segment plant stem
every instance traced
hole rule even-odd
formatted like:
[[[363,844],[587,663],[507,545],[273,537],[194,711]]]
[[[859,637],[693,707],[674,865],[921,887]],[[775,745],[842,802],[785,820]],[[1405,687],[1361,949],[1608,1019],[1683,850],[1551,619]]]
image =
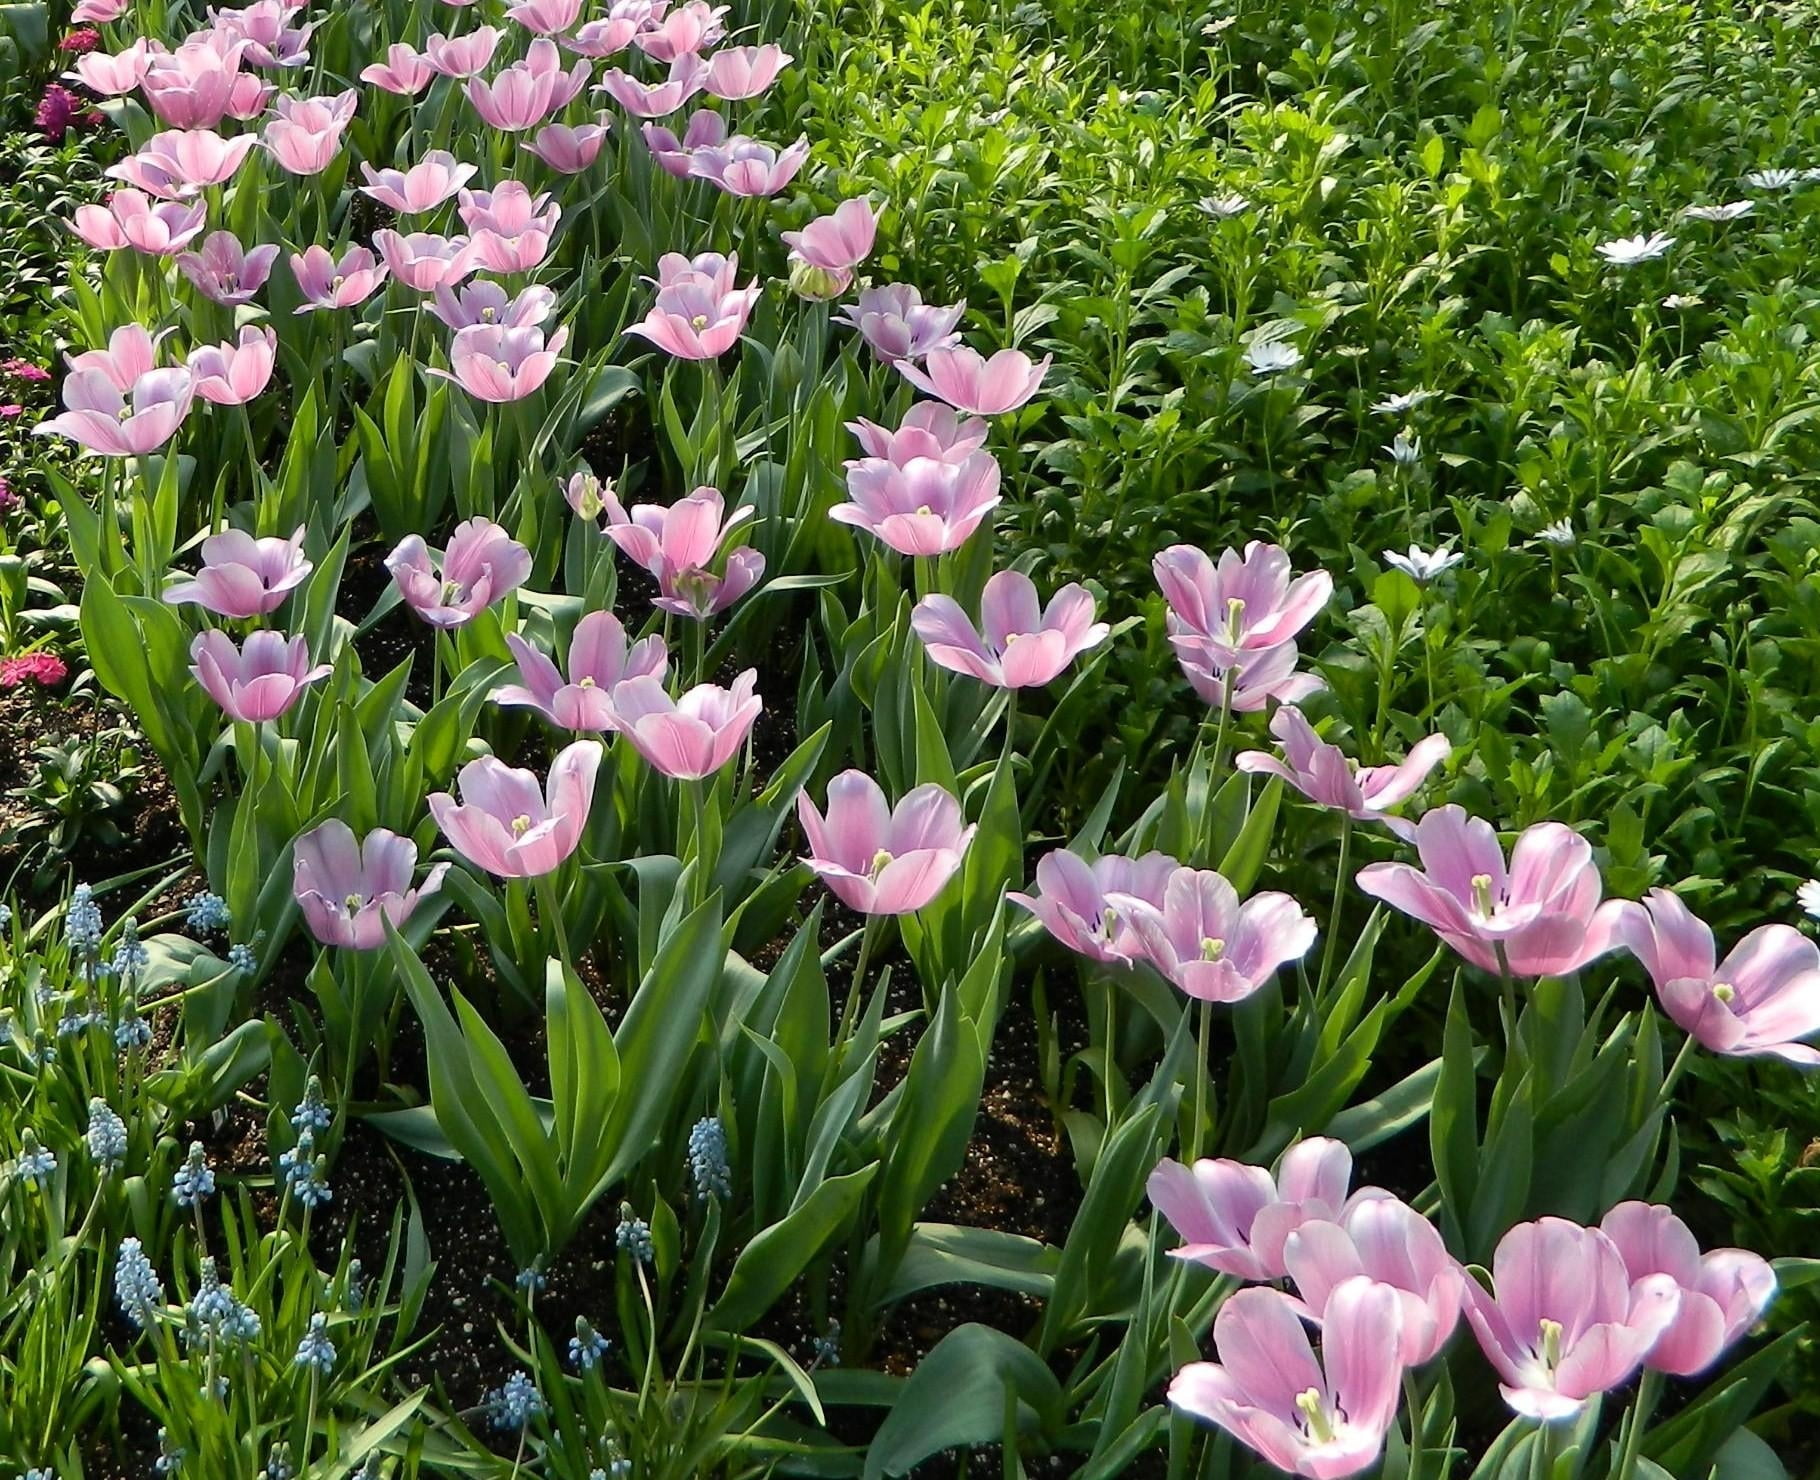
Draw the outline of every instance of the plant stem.
[[[1190,1129],[1188,1159],[1191,1164],[1199,1158],[1204,1130],[1206,1094],[1209,1075],[1209,1044],[1211,1021],[1211,1001],[1200,1000],[1197,1010],[1197,1053],[1194,1113]]]
[[[1698,1044],[1697,1040],[1690,1034],[1684,1041],[1664,1078],[1657,1099],[1658,1108],[1671,1104],[1674,1089],[1691,1061]]]
[[[1409,1421],[1409,1460],[1405,1480],[1421,1480],[1422,1466],[1422,1397],[1413,1370],[1405,1369],[1402,1378],[1402,1384]]]
[[[1646,1368],[1642,1375],[1636,1397],[1626,1417],[1620,1459],[1614,1474],[1614,1480],[1633,1480],[1640,1451],[1642,1436],[1659,1397],[1662,1381],[1661,1374]]]
[[[850,1038],[857,1015],[859,1001],[866,970],[872,950],[879,917],[868,916],[862,932],[861,942],[842,1013],[837,1043],[844,1046]]]
[[[1317,987],[1317,995],[1325,992],[1331,980],[1331,974],[1340,933],[1339,929],[1345,891],[1349,874],[1349,859],[1353,820],[1349,814],[1342,814],[1337,871],[1332,904],[1327,925],[1328,934]]]
[[[554,937],[558,953],[565,966],[573,968],[574,960],[567,937],[560,898],[556,886],[556,871],[537,876],[534,886],[543,930]]]

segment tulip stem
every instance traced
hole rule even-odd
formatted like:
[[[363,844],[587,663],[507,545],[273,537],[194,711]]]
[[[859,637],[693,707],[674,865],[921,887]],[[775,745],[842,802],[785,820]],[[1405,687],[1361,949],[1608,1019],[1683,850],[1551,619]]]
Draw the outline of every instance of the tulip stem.
[[[555,871],[536,876],[535,889],[543,929],[553,935],[559,956],[565,966],[573,968],[574,961],[567,938],[560,898],[556,888]]]
[[[1690,1063],[1697,1046],[1697,1040],[1690,1034],[1686,1038],[1663,1080],[1657,1099],[1657,1108],[1665,1108],[1672,1103],[1674,1089]]]
[[[1421,1480],[1423,1450],[1422,1398],[1413,1369],[1405,1368],[1402,1377],[1402,1384],[1408,1416],[1409,1438],[1409,1459],[1405,1480]]]
[[[861,940],[840,1022],[840,1031],[836,1042],[844,1047],[851,1035],[857,1015],[858,1005],[866,971],[880,917],[875,915],[868,915],[862,931]]]
[[[1114,1103],[1113,1080],[1116,1069],[1116,1029],[1117,989],[1110,973],[1101,973],[1105,1005],[1105,1032],[1102,1077],[1106,1135],[1110,1137],[1114,1121]]]
[[[1532,1480],[1551,1480],[1553,1470],[1555,1429],[1553,1425],[1545,1421],[1539,1421],[1536,1431],[1532,1437],[1530,1470]]]
[[[1189,1138],[1188,1159],[1191,1166],[1199,1158],[1203,1137],[1207,1083],[1209,1076],[1209,1044],[1211,1024],[1211,1001],[1204,999],[1197,1004],[1197,1054],[1194,1109]]]
[[[1614,1480],[1633,1480],[1639,1455],[1642,1437],[1659,1397],[1662,1381],[1661,1374],[1647,1367],[1642,1374],[1636,1397],[1626,1416],[1619,1463],[1614,1472]]]
[[[1340,923],[1346,885],[1348,881],[1350,848],[1353,820],[1349,814],[1342,814],[1336,878],[1331,909],[1327,925],[1328,937],[1324,950],[1317,992],[1324,994],[1330,983],[1335,954],[1340,936]]]
[[[1499,969],[1501,1001],[1504,1020],[1508,1063],[1520,1063],[1524,1057],[1519,1030],[1519,1011],[1513,977],[1504,943],[1498,940],[1494,946]]]

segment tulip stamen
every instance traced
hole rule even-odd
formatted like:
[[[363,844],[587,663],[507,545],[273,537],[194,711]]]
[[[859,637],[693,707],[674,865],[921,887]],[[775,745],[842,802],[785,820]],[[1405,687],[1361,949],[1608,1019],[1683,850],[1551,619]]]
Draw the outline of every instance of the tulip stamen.
[[[1541,1346],[1540,1357],[1551,1375],[1559,1365],[1562,1353],[1561,1349],[1564,1327],[1560,1322],[1546,1318],[1539,1320],[1539,1331]]]
[[[1476,874],[1471,879],[1470,883],[1475,911],[1484,918],[1490,918],[1496,911],[1496,905],[1493,899],[1491,889],[1491,877],[1486,874]]]
[[[1200,943],[1200,959],[1204,962],[1217,962],[1222,958],[1226,945],[1225,939],[1213,937],[1203,937]]]
[[[1241,634],[1243,618],[1246,603],[1242,598],[1232,597],[1227,600],[1227,616],[1228,638],[1232,643],[1237,643]]]
[[[511,820],[511,830],[515,836],[522,837],[532,827],[532,819],[527,815],[521,814]]]
[[[357,913],[363,906],[365,902],[359,893],[351,893],[346,896],[344,903],[346,912],[351,915]]]
[[[1727,982],[1718,982],[1711,987],[1711,996],[1720,1003],[1728,1005],[1735,1000],[1737,993],[1734,985]]]
[[[1320,1390],[1311,1387],[1298,1394],[1295,1399],[1296,1406],[1304,1415],[1310,1436],[1318,1443],[1324,1444],[1333,1442],[1335,1435],[1332,1419],[1328,1412]]]

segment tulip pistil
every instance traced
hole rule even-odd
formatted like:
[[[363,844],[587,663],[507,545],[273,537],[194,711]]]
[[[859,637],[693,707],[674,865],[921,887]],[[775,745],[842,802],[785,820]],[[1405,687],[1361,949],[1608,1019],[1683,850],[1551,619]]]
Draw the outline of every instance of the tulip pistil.
[[[1474,908],[1482,917],[1489,918],[1495,913],[1496,907],[1492,897],[1490,876],[1486,874],[1475,874],[1470,881]]]
[[[514,836],[522,837],[532,826],[531,818],[527,815],[521,814],[513,819],[510,825]]]
[[[893,860],[893,856],[888,849],[880,848],[873,857],[870,873],[875,880]]]
[[[1226,947],[1226,943],[1222,938],[1210,937],[1203,937],[1200,943],[1200,959],[1204,962],[1216,962],[1220,960]]]
[[[1296,1406],[1304,1415],[1310,1436],[1318,1443],[1324,1444],[1333,1442],[1335,1435],[1332,1421],[1326,1409],[1321,1391],[1311,1387],[1298,1394],[1295,1399]]]
[[[1711,989],[1711,994],[1714,999],[1722,1004],[1729,1004],[1737,997],[1736,989],[1732,984],[1725,982],[1714,983]]]
[[[1227,600],[1228,640],[1235,643],[1240,639],[1245,602],[1242,598],[1232,597]]]
[[[1561,1346],[1564,1329],[1560,1322],[1546,1318],[1539,1320],[1539,1330],[1541,1345],[1541,1359],[1551,1374],[1555,1371],[1561,1360]]]

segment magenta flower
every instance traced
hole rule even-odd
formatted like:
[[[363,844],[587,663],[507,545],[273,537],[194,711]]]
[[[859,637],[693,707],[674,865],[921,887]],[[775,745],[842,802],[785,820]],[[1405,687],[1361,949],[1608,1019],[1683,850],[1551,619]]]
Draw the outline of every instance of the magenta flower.
[[[1681,1290],[1676,1317],[1651,1348],[1643,1365],[1674,1376],[1692,1376],[1704,1371],[1759,1321],[1777,1290],[1777,1276],[1768,1262],[1755,1253],[1730,1247],[1702,1254],[1691,1230],[1667,1207],[1630,1200],[1611,1209],[1599,1226],[1617,1248],[1632,1284],[1656,1274],[1670,1276]]]
[[[598,157],[608,133],[608,122],[603,114],[600,122],[575,126],[551,123],[543,127],[525,147],[554,171],[568,175],[580,174],[592,166]]]
[[[272,613],[308,576],[314,565],[301,551],[306,531],[300,527],[290,539],[258,538],[240,530],[229,530],[206,538],[201,545],[202,567],[195,577],[170,585],[162,598],[170,604],[194,603],[219,616],[238,621]]]
[[[508,66],[489,82],[477,77],[469,78],[465,90],[469,103],[487,126],[509,132],[520,132],[535,127],[565,107],[584,89],[592,69],[588,60],[578,60],[565,74],[558,46],[545,36],[531,42],[526,59]]]
[[[676,111],[705,88],[707,68],[698,56],[688,53],[678,57],[670,64],[666,80],[650,86],[617,68],[606,70],[595,90],[608,94],[631,114],[642,119],[662,117]]]
[[[491,26],[482,26],[473,31],[454,38],[448,38],[439,33],[432,35],[425,44],[424,55],[429,65],[439,74],[455,78],[468,78],[484,70],[489,64],[504,33]]]
[[[998,687],[1017,688],[1051,683],[1076,656],[1104,641],[1111,628],[1095,619],[1095,603],[1090,593],[1077,583],[1062,587],[1044,610],[1034,582],[1018,570],[997,571],[985,584],[978,629],[957,602],[943,594],[929,594],[915,605],[911,624],[935,664]]]
[[[70,128],[85,128],[99,122],[100,115],[86,106],[83,100],[59,83],[53,82],[46,85],[34,113],[34,125],[49,143],[61,144]]]
[[[457,853],[482,870],[501,878],[538,878],[553,872],[575,852],[590,812],[602,749],[598,741],[580,739],[563,749],[553,761],[544,787],[530,770],[510,767],[491,755],[471,761],[458,773],[459,805],[450,793],[432,794],[427,801],[432,816]]]
[[[642,125],[642,135],[654,159],[665,172],[676,178],[688,178],[691,174],[696,150],[722,145],[727,137],[727,127],[723,115],[710,109],[699,109],[690,116],[681,140],[670,129],[651,122]]]
[[[103,172],[162,199],[173,200],[196,195],[206,188],[222,184],[234,176],[257,141],[251,134],[227,139],[209,129],[170,129],[153,135],[143,147]]]
[[[613,55],[625,49],[641,29],[651,21],[654,9],[651,0],[613,0],[606,16],[586,22],[572,35],[561,40],[565,47],[579,54],[597,58]]]
[[[261,139],[265,147],[285,170],[298,176],[313,176],[324,171],[340,151],[344,132],[356,109],[357,93],[350,88],[333,97],[304,98],[288,95],[279,99],[275,106],[276,117],[267,125]]]
[[[97,51],[81,56],[69,74],[99,96],[119,96],[133,91],[141,85],[152,62],[152,53],[144,39],[140,38],[122,51],[110,54]]]
[[[794,59],[775,45],[726,47],[715,52],[708,60],[705,89],[711,95],[726,101],[740,101],[756,98],[769,89],[779,72]]]
[[[399,96],[414,96],[423,91],[437,74],[437,69],[428,58],[407,44],[393,43],[388,47],[385,62],[368,65],[359,75],[362,81]]]
[[[703,486],[673,505],[639,504],[628,513],[611,491],[602,492],[602,506],[607,518],[606,533],[631,560],[656,578],[661,592],[652,602],[662,611],[702,621],[730,606],[755,586],[764,571],[764,556],[749,546],[736,547],[726,555],[723,575],[714,571],[723,545],[755,511],[745,506],[726,516],[721,493]]]
[[[987,422],[977,418],[961,418],[952,408],[939,402],[929,401],[912,406],[900,427],[893,431],[861,418],[847,424],[867,457],[881,459],[901,468],[917,457],[962,463],[983,447],[988,435]]]
[[[1152,1173],[1146,1188],[1151,1201],[1185,1241],[1172,1255],[1248,1281],[1277,1280],[1288,1274],[1284,1251],[1290,1235],[1309,1221],[1339,1222],[1362,1202],[1391,1196],[1381,1189],[1369,1186],[1349,1195],[1353,1155],[1343,1142],[1318,1136],[1300,1142],[1283,1154],[1276,1177],[1263,1168],[1228,1159],[1201,1159],[1190,1168],[1166,1157]]]
[[[387,268],[401,282],[418,292],[429,293],[460,282],[475,271],[468,239],[462,236],[450,238],[431,233],[414,233],[407,235],[387,229],[374,232],[372,240]]]
[[[338,263],[326,248],[315,244],[302,254],[295,254],[289,259],[293,276],[306,301],[293,311],[298,314],[357,306],[383,285],[389,268],[378,263],[369,248],[357,246],[348,248]]]
[[[1108,902],[1112,894],[1136,897],[1161,908],[1167,883],[1179,866],[1174,857],[1155,851],[1136,859],[1108,854],[1090,863],[1067,849],[1055,849],[1039,860],[1035,871],[1036,895],[1010,891],[1006,897],[1034,914],[1052,937],[1081,957],[1105,964],[1128,964],[1141,954],[1141,944],[1130,928],[1128,915]]]
[[[846,463],[849,502],[833,507],[829,516],[837,522],[867,529],[891,548],[905,555],[930,556],[954,550],[967,540],[1000,500],[998,464],[983,450],[957,462],[919,456],[910,457],[902,466],[874,457]]]
[[[686,4],[670,9],[652,6],[650,22],[634,35],[634,44],[658,62],[671,62],[683,56],[698,54],[705,48],[715,45],[725,34],[724,19],[728,6],[711,6],[703,0],[690,0]]]
[[[582,0],[522,0],[507,10],[506,15],[539,36],[556,36],[574,29],[581,16]]]
[[[312,665],[306,639],[301,635],[289,638],[277,631],[262,629],[249,634],[243,648],[237,647],[227,633],[217,628],[198,633],[190,647],[191,671],[204,689],[231,720],[255,725],[279,718],[293,706],[305,686],[331,673],[330,664]]]
[[[450,865],[442,862],[432,867],[420,887],[412,888],[418,849],[412,840],[381,828],[358,840],[345,822],[333,818],[298,837],[293,849],[293,890],[308,928],[319,944],[369,951],[384,945],[386,923],[402,930],[420,901],[438,892]]]
[[[730,689],[702,683],[673,701],[654,676],[628,678],[609,692],[609,714],[614,725],[650,765],[671,779],[704,779],[722,768],[741,746],[762,708],[762,700],[755,692],[756,670],[741,672]]]
[[[663,638],[653,635],[629,647],[624,625],[611,612],[597,611],[584,616],[576,627],[568,657],[570,677],[566,680],[552,660],[515,633],[507,634],[506,641],[515,658],[522,683],[501,687],[493,695],[497,704],[533,708],[558,728],[584,732],[606,732],[615,728],[607,698],[619,683],[636,676],[663,680],[668,660]]]
[[[152,114],[165,126],[178,129],[213,128],[229,115],[237,83],[242,81],[239,66],[246,43],[202,33],[173,51],[160,51],[153,55],[140,85]],[[256,90],[260,85],[256,79],[249,78]]]
[[[72,225],[74,233],[92,247],[105,251],[128,247],[148,255],[171,256],[182,250],[205,226],[206,204],[200,200],[187,205],[174,202],[155,203],[139,189],[128,188],[115,191],[105,206],[84,205],[77,208]]]
[[[1589,843],[1563,824],[1547,822],[1525,829],[1513,847],[1508,868],[1491,824],[1468,816],[1461,807],[1449,805],[1425,813],[1413,834],[1422,869],[1401,863],[1372,863],[1358,873],[1358,888],[1431,927],[1461,957],[1484,970],[1498,973],[1500,947],[1511,973],[1521,978],[1573,973],[1621,943],[1617,933],[1626,912],[1621,901],[1601,903],[1602,885]]]
[[[176,265],[202,296],[222,306],[233,307],[249,302],[267,280],[279,250],[276,244],[262,244],[246,250],[233,232],[223,230],[209,233],[202,241],[200,251],[188,251],[177,256]]]
[[[110,335],[107,347],[65,356],[70,371],[102,373],[119,391],[129,392],[138,379],[156,366],[158,345],[171,331],[167,329],[154,336],[140,324],[129,323],[116,328]]]
[[[248,326],[241,329],[236,343],[225,343],[199,347],[189,355],[188,367],[195,379],[195,392],[211,403],[232,406],[241,405],[262,393],[271,380],[275,365],[277,337],[273,329]]]
[[[703,146],[693,152],[690,170],[691,177],[706,179],[728,194],[747,198],[772,196],[787,188],[808,158],[810,146],[806,136],[781,152],[771,145],[742,135],[733,135],[718,145]]]
[[[73,371],[63,382],[64,413],[40,422],[31,429],[35,435],[65,435],[78,443],[87,451],[114,457],[143,456],[165,445],[189,414],[196,386],[189,370],[177,367],[146,370],[124,388],[102,370],[81,369]]]
[[[388,169],[374,170],[370,164],[361,164],[366,183],[360,191],[401,215],[414,215],[432,211],[454,196],[476,172],[477,166],[460,162],[446,150],[432,150],[407,171]]]
[[[1053,357],[1046,356],[1038,363],[1016,349],[1002,349],[988,359],[966,346],[930,350],[922,367],[901,359],[896,367],[915,386],[963,412],[985,416],[1002,414],[1022,407],[1036,395]]]
[[[1227,703],[1226,689],[1231,686],[1231,712],[1241,714],[1260,711],[1272,700],[1282,704],[1296,704],[1325,686],[1318,676],[1296,672],[1299,653],[1294,641],[1248,654],[1240,661],[1218,669],[1178,643],[1178,660],[1186,678],[1202,700],[1216,710]]]
[[[554,291],[541,285],[528,285],[514,298],[497,282],[477,280],[467,286],[456,289],[438,288],[429,311],[453,331],[482,325],[510,328],[534,327],[543,323],[554,309],[557,300]]]
[[[801,232],[782,232],[782,240],[791,250],[791,259],[830,273],[850,273],[869,256],[875,244],[878,215],[867,198],[859,197],[843,201],[834,212],[811,221]]]
[[[439,566],[419,535],[406,536],[384,561],[407,605],[430,626],[447,630],[459,627],[520,586],[532,571],[531,553],[494,522],[474,517],[456,527]]]
[[[673,279],[659,288],[655,304],[644,321],[625,331],[646,338],[676,358],[694,360],[715,359],[729,351],[745,331],[746,323],[763,290],[755,280],[745,289],[734,289],[728,281],[738,264],[733,256],[722,273],[691,272]]]
[[[1301,711],[1285,705],[1272,717],[1271,730],[1283,749],[1283,760],[1263,752],[1249,751],[1237,755],[1234,764],[1240,771],[1276,775],[1317,803],[1343,812],[1355,820],[1382,823],[1406,841],[1415,837],[1415,824],[1386,814],[1385,809],[1399,804],[1415,792],[1431,770],[1451,753],[1450,743],[1444,735],[1430,735],[1415,745],[1401,764],[1357,768],[1338,746],[1321,741]]]
[[[1218,1362],[1192,1362],[1175,1373],[1168,1390],[1169,1402],[1178,1409],[1224,1429],[1281,1471],[1322,1480],[1353,1475],[1377,1465],[1396,1415],[1403,1368],[1397,1357],[1402,1319],[1396,1290],[1359,1276],[1336,1287],[1320,1314],[1321,1354],[1317,1360],[1296,1302],[1276,1289],[1246,1289],[1229,1296],[1215,1316],[1213,1334]]]
[[[1240,553],[1228,548],[1216,562],[1196,547],[1176,544],[1154,558],[1152,570],[1169,606],[1168,628],[1179,654],[1192,654],[1216,670],[1232,666],[1244,655],[1275,648],[1295,638],[1316,617],[1332,595],[1333,580],[1325,570],[1293,577],[1289,556],[1281,547],[1253,541]]]
[[[1251,995],[1282,966],[1305,955],[1316,935],[1315,921],[1287,894],[1269,890],[1241,902],[1231,884],[1217,872],[1184,867],[1176,871],[1166,886],[1161,908],[1134,896],[1113,895],[1108,902],[1127,914],[1141,946],[1141,958],[1190,996],[1203,1001],[1237,1002]]]
[[[1499,1242],[1493,1260],[1494,1299],[1473,1280],[1465,1282],[1465,1311],[1483,1352],[1499,1374],[1504,1400],[1520,1415],[1546,1422],[1575,1417],[1589,1398],[1627,1382],[1677,1316],[1681,1295],[1674,1277],[1656,1273],[1633,1281],[1617,1246],[1608,1235],[1552,1216],[1514,1226]]]
[[[316,24],[294,27],[290,23],[304,6],[287,0],[257,0],[252,4],[238,9],[210,10],[217,36],[245,42],[244,60],[260,68],[300,67],[309,60],[308,42]]]
[[[797,799],[798,815],[811,851],[804,861],[846,906],[865,915],[904,915],[930,904],[959,869],[977,827],[965,824],[960,802],[936,783],[914,788],[892,809],[876,780],[851,768],[830,780],[825,818],[804,791]]]
[[[476,398],[493,404],[519,401],[541,387],[551,374],[567,341],[567,328],[559,328],[547,340],[541,328],[480,325],[458,330],[450,348],[450,370],[432,368],[426,373],[455,381]]]
[[[1333,1291],[1346,1281],[1361,1275],[1397,1290],[1402,1311],[1400,1361],[1409,1368],[1422,1365],[1437,1355],[1451,1337],[1460,1317],[1466,1276],[1431,1223],[1402,1201],[1389,1196],[1357,1198],[1339,1221],[1320,1219],[1304,1221],[1284,1242],[1283,1259],[1310,1316],[1324,1309]]]
[[[1820,1049],[1798,1041],[1820,1030],[1820,946],[1786,925],[1768,924],[1751,931],[1717,964],[1713,932],[1670,890],[1654,889],[1642,903],[1617,903],[1616,941],[1631,951],[1649,974],[1665,1011],[1690,1036],[1712,1052],[1743,1057],[1770,1055],[1805,1067],[1820,1064]]]
[[[856,329],[881,363],[894,364],[901,360],[923,358],[934,350],[951,348],[959,342],[956,330],[966,308],[965,302],[946,307],[923,304],[919,291],[911,285],[895,284],[861,290],[857,305],[845,305],[836,315]],[[934,401],[920,403],[911,414],[929,407],[953,413],[951,408]]]

